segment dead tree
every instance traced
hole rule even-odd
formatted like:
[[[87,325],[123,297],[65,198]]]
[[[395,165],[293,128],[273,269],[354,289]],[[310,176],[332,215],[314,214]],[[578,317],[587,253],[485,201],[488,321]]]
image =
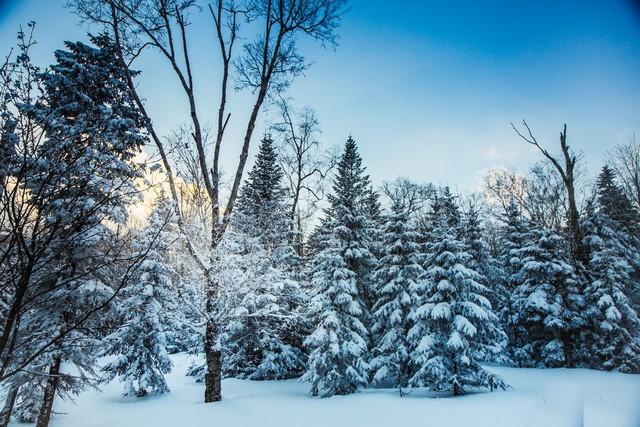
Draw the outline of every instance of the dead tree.
[[[546,149],[542,147],[534,136],[528,124],[524,119],[522,123],[526,131],[526,134],[521,133],[513,123],[511,124],[516,133],[526,142],[538,148],[545,158],[554,166],[562,180],[564,185],[567,197],[567,225],[570,237],[569,239],[571,248],[572,258],[575,263],[579,262],[585,264],[587,261],[587,256],[582,239],[582,234],[579,223],[580,219],[576,198],[576,166],[578,158],[571,150],[567,142],[566,123],[560,133],[560,144],[564,162],[560,161],[550,154]]]
[[[206,307],[208,315],[204,341],[206,365],[204,402],[220,401],[221,397],[221,350],[218,343],[220,326],[216,320],[219,286],[212,273],[215,251],[223,237],[235,205],[253,134],[259,113],[270,94],[284,91],[293,79],[301,74],[309,65],[296,47],[296,40],[303,34],[323,44],[334,45],[336,41],[336,31],[346,0],[281,0],[215,1],[208,8],[221,61],[222,67],[219,77],[220,91],[216,132],[212,153],[207,152],[204,141],[199,107],[195,95],[196,82],[193,74],[191,52],[189,48],[190,26],[188,15],[201,10],[195,0],[70,0],[71,5],[82,19],[101,26],[110,33],[120,49],[123,66],[131,64],[147,47],[158,52],[174,75],[183,91],[193,131],[192,135],[199,165],[210,204],[212,221],[209,251],[202,254],[187,238],[186,248],[201,269],[206,286]],[[232,73],[238,89],[249,89],[255,97],[248,115],[239,160],[233,178],[230,192],[223,209],[220,200],[220,153],[231,114],[227,109],[228,88]],[[134,93],[139,107],[149,118],[149,133],[160,155],[162,164],[167,174],[175,206],[179,206],[174,172],[164,145],[147,112],[135,82],[136,76],[129,74],[129,89]],[[236,52],[241,22],[252,21],[252,27],[259,29],[256,36],[248,41]],[[184,231],[184,216],[177,211],[178,226]],[[146,99],[153,99],[153,94],[147,94]]]

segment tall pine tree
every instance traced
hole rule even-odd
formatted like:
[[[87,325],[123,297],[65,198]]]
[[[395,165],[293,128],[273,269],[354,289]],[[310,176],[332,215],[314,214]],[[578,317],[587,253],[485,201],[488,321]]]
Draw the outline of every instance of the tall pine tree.
[[[142,176],[142,167],[133,160],[147,139],[145,132],[146,121],[133,100],[127,82],[128,71],[121,65],[116,47],[106,35],[90,37],[94,46],[67,42],[67,50],[55,51],[56,63],[40,77],[44,95],[43,100],[33,105],[20,106],[45,131],[45,137],[37,147],[27,185],[32,193],[41,196],[33,200],[49,200],[48,204],[35,207],[52,231],[47,247],[50,271],[46,272],[46,281],[39,280],[40,289],[34,289],[33,309],[22,320],[25,330],[40,331],[39,338],[31,340],[30,345],[38,348],[40,341],[58,337],[55,347],[32,362],[31,371],[40,372],[42,366],[47,366],[48,376],[38,417],[38,426],[47,426],[51,415],[55,394],[77,392],[95,375],[95,361],[100,344],[98,332],[104,326],[106,306],[113,296],[114,271],[118,262],[118,238],[107,222],[118,225],[126,223],[128,205],[138,199],[140,194],[134,180]],[[80,374],[64,374],[62,362],[74,365]],[[45,290],[46,301],[38,301],[37,294]]]
[[[579,279],[566,256],[569,252],[563,239],[551,231],[532,226],[522,247],[511,252],[512,257],[519,260],[520,269],[516,276],[519,281],[511,297],[512,313],[509,326],[513,334],[511,345],[513,359],[519,366],[530,367],[552,367],[575,366],[578,362],[577,348],[582,328],[581,310],[583,302],[579,288]]]
[[[382,244],[384,251],[374,275],[377,300],[373,311],[374,321],[372,329],[375,338],[374,357],[370,364],[375,372],[373,382],[379,382],[391,378],[399,389],[401,397],[413,373],[413,363],[411,359],[411,347],[408,335],[412,325],[410,317],[415,308],[415,300],[414,295],[423,274],[420,245],[417,243],[418,235],[409,221],[409,216],[403,206],[394,205],[385,226]]]
[[[606,165],[599,176],[596,203],[589,206],[582,225],[589,262],[588,267],[589,281],[584,292],[586,300],[584,314],[590,326],[585,340],[583,357],[589,366],[599,369],[614,370],[625,372],[640,372],[640,320],[637,312],[628,296],[636,285],[633,275],[635,271],[633,264],[636,254],[632,238],[628,233],[637,226],[634,210],[615,182],[613,172]]]
[[[452,196],[446,189],[435,202],[427,247],[429,259],[426,265],[424,278],[418,291],[418,306],[411,317],[415,323],[410,332],[413,350],[412,355],[417,368],[409,383],[414,386],[425,386],[436,391],[452,391],[454,395],[464,394],[470,387],[495,389],[506,387],[501,379],[482,368],[479,362],[488,355],[496,356],[501,352],[494,339],[499,328],[499,319],[494,313],[487,297],[488,289],[483,283],[484,277],[472,268],[472,258],[462,239],[460,216]]]
[[[521,276],[521,271],[523,263],[520,250],[526,246],[530,224],[523,216],[518,205],[512,200],[505,206],[505,210],[501,218],[503,223],[499,231],[500,243],[500,250],[498,254],[498,262],[503,275],[501,280],[504,291],[504,300],[496,308],[499,314],[510,344],[514,342],[514,336],[511,319],[514,313],[512,305],[513,300],[512,296],[516,289],[522,281]],[[512,346],[509,344],[509,353],[511,353]]]
[[[305,342],[311,352],[304,379],[311,382],[313,395],[328,396],[351,393],[368,384],[368,351],[369,333],[367,326],[370,321],[367,302],[372,299],[373,291],[369,272],[376,261],[370,251],[369,232],[371,225],[368,213],[369,179],[365,172],[355,141],[349,137],[339,164],[333,187],[333,193],[329,195],[330,207],[325,211],[324,228],[329,233],[321,238],[322,246],[311,262],[313,297],[311,301],[310,314],[316,328]]]
[[[105,341],[107,345],[106,354],[116,357],[102,368],[110,379],[118,377],[125,383],[124,396],[144,397],[149,393],[161,394],[170,391],[163,376],[171,371],[172,364],[167,351],[168,341],[167,336],[178,327],[172,320],[177,313],[170,311],[177,307],[176,299],[177,293],[171,278],[172,273],[161,255],[167,251],[171,242],[166,239],[165,230],[173,219],[174,208],[169,201],[160,200],[150,215],[147,226],[135,235],[132,250],[134,256],[144,255],[144,259],[131,281],[122,292],[119,304],[121,327],[106,337]]]
[[[284,176],[278,161],[274,142],[270,135],[266,134],[261,141],[254,166],[249,172],[248,177],[239,194],[235,211],[233,222],[234,229],[238,232],[257,239],[270,252],[278,248],[291,243],[291,222],[287,202],[287,191],[282,182]]]
[[[287,194],[282,182],[283,175],[271,137],[266,134],[260,145],[256,161],[240,193],[230,231],[222,248],[228,249],[236,261],[237,272],[227,282],[231,291],[231,316],[224,330],[223,336],[226,353],[224,375],[252,379],[278,379],[287,378],[302,373],[305,361],[302,345],[304,330],[304,320],[301,315],[305,298],[299,284],[299,259],[292,245],[291,221],[287,204]]]

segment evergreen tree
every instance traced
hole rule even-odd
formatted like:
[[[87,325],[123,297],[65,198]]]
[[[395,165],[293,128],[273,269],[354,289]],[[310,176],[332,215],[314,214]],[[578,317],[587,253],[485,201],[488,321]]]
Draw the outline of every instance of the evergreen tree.
[[[289,378],[302,372],[304,365],[304,354],[302,350],[302,338],[305,333],[301,313],[305,298],[300,287],[299,259],[292,245],[291,236],[291,227],[286,190],[282,184],[283,174],[278,163],[272,139],[267,135],[262,141],[255,163],[241,192],[230,230],[223,246],[228,252],[229,259],[237,271],[227,276],[226,284],[234,290],[230,295],[232,313],[223,333],[225,353],[224,375],[252,379],[276,379]]]
[[[443,220],[445,225],[457,233],[460,232],[462,221],[461,215],[454,195],[452,195],[448,186],[445,186],[435,193],[434,199],[432,203],[431,216],[432,228],[437,229],[442,228]],[[435,232],[438,236],[439,230]]]
[[[409,334],[413,349],[412,356],[417,368],[409,383],[414,386],[426,386],[435,391],[453,391],[454,395],[462,394],[470,387],[505,388],[501,379],[483,369],[479,363],[478,355],[497,357],[501,350],[494,341],[499,325],[498,318],[493,312],[487,296],[488,290],[482,283],[484,278],[471,267],[472,259],[460,237],[461,232],[457,208],[446,191],[435,212],[428,250],[430,259],[427,264],[426,273],[418,291],[419,299],[417,308],[411,317],[415,323]]]
[[[530,225],[522,215],[515,201],[511,200],[505,207],[505,211],[502,217],[503,224],[500,230],[500,251],[498,255],[498,262],[503,276],[501,281],[504,289],[504,301],[498,301],[496,307],[499,314],[510,344],[514,342],[514,334],[511,328],[512,324],[511,319],[514,314],[512,304],[513,300],[512,296],[516,289],[522,281],[521,274],[523,263],[520,250],[527,245],[528,232]],[[511,353],[511,346],[508,351]]]
[[[376,226],[371,217],[379,216],[377,204],[372,202],[378,196],[373,196],[369,177],[366,173],[354,139],[350,136],[345,145],[345,150],[338,165],[337,175],[334,181],[333,192],[328,195],[329,207],[325,214],[327,219],[326,226],[331,231],[332,237],[336,238],[342,242],[345,260],[350,270],[356,273],[357,290],[363,304],[366,326],[370,324],[370,312],[374,299],[374,291],[370,273],[375,265],[376,260],[370,249],[373,245],[371,237]]]
[[[270,135],[265,135],[261,142],[254,166],[249,173],[248,177],[239,194],[233,224],[236,232],[251,237],[256,237],[267,250],[272,251],[281,246],[291,243],[291,223],[287,201],[287,191],[282,181],[284,175],[278,162],[273,140]]]
[[[616,174],[609,166],[605,165],[598,177],[597,182],[597,197],[600,210],[607,216],[621,227],[628,233],[637,235],[640,230],[640,216],[637,211],[626,196],[624,192],[616,182]]]
[[[583,345],[583,357],[589,366],[598,369],[613,370],[632,373],[640,373],[640,318],[627,297],[627,293],[634,281],[631,276],[634,270],[627,260],[627,238],[623,229],[616,230],[616,222],[607,215],[604,209],[597,210],[591,205],[582,226],[585,231],[585,243],[589,256],[588,268],[590,281],[584,292],[586,301],[584,315],[589,323],[589,332]]]
[[[413,365],[410,355],[410,344],[408,335],[412,325],[409,318],[414,309],[415,298],[413,297],[422,274],[420,246],[417,242],[418,235],[409,222],[407,213],[402,206],[394,205],[385,226],[383,240],[384,253],[375,272],[374,277],[377,287],[377,301],[373,310],[374,322],[372,331],[376,339],[373,351],[375,358],[370,362],[374,372],[373,382],[380,382],[388,378],[393,378],[395,384],[399,389],[401,397],[413,372]]]
[[[616,181],[615,172],[605,164],[597,180],[597,199],[598,211],[611,220],[610,225],[625,248],[624,257],[633,270],[630,274],[635,280],[627,283],[626,293],[631,299],[636,311],[640,311],[640,287],[638,279],[640,275],[640,215],[635,207],[630,202]]]
[[[172,365],[167,349],[167,331],[176,329],[176,325],[171,322],[170,308],[176,309],[175,292],[170,271],[161,255],[169,249],[169,244],[163,236],[164,229],[173,219],[174,210],[169,201],[161,201],[152,212],[145,229],[135,236],[132,251],[135,255],[146,252],[145,258],[132,280],[122,292],[119,308],[121,312],[120,320],[124,326],[104,338],[107,345],[106,354],[117,356],[102,369],[107,373],[109,380],[118,377],[125,382],[124,396],[132,396],[143,397],[150,393],[160,394],[170,391],[163,376],[171,371]]]
[[[578,287],[578,278],[573,267],[567,260],[568,250],[562,238],[551,231],[533,228],[527,234],[525,244],[519,249],[512,251],[513,258],[518,259],[521,266],[517,276],[519,282],[511,297],[512,314],[509,325],[513,335],[512,347],[513,359],[519,366],[530,367],[551,367],[574,366],[577,362],[574,358],[582,325],[581,314],[582,300]]]
[[[240,269],[232,277],[236,279],[231,283],[234,301],[229,321],[225,326],[224,333],[222,338],[225,344],[225,364],[223,368],[225,376],[258,380],[290,378],[299,374],[303,371],[305,363],[300,328],[302,307],[305,302],[297,280],[292,280],[287,272],[275,263],[272,255],[254,248],[250,253],[245,253],[240,261]]]
[[[37,377],[32,377],[20,386],[15,404],[15,408],[13,411],[13,419],[21,423],[35,423],[37,419],[44,395],[44,391],[46,383],[43,379],[46,374],[42,372],[43,376]]]
[[[485,230],[482,224],[478,207],[472,204],[462,218],[463,222],[462,226],[463,242],[470,257],[469,262],[469,267],[479,274],[479,282],[485,285],[488,292],[486,296],[495,312],[501,320],[501,308],[507,307],[508,295],[504,282],[504,272],[499,263],[492,255],[488,244],[485,238]],[[485,334],[486,343],[492,351],[491,353],[481,353],[476,355],[479,360],[504,363],[508,361],[506,354],[508,340],[507,335],[503,329],[501,322],[497,322],[492,329]],[[502,350],[494,352],[496,345]]]
[[[504,224],[500,231],[500,237],[501,249],[499,255],[499,262],[503,270],[506,277],[505,283],[509,294],[512,293],[520,282],[518,275],[522,267],[522,260],[518,251],[528,244],[530,224],[522,215],[520,210],[515,202],[511,201],[506,207],[502,220]]]
[[[339,164],[332,192],[329,196],[330,207],[325,212],[324,229],[331,234],[322,237],[322,248],[314,257],[311,265],[313,294],[310,310],[310,315],[317,327],[305,342],[311,352],[306,373],[303,378],[312,383],[312,394],[325,396],[350,393],[367,384],[369,367],[367,363],[369,334],[367,328],[370,319],[367,304],[373,299],[369,272],[375,261],[369,249],[368,233],[371,228],[366,202],[369,188],[369,179],[365,174],[355,141],[349,137]]]
[[[23,317],[21,327],[37,338],[28,344],[38,349],[41,341],[60,336],[52,350],[33,360],[29,369],[37,373],[42,369],[48,373],[38,420],[38,425],[48,425],[56,393],[76,393],[95,378],[96,355],[100,347],[99,332],[108,318],[106,305],[113,296],[112,284],[118,264],[118,236],[108,223],[119,225],[126,223],[128,205],[140,196],[134,180],[142,176],[142,167],[133,160],[147,139],[144,129],[146,124],[130,94],[127,82],[127,71],[121,66],[116,47],[107,36],[91,37],[94,47],[79,43],[66,42],[67,50],[55,51],[56,63],[40,77],[44,95],[42,100],[33,105],[20,106],[46,133],[34,154],[27,186],[32,193],[49,202],[35,207],[52,231],[46,249],[47,268],[31,290],[33,310]],[[62,362],[74,365],[78,372],[71,375],[61,371]],[[37,300],[41,291],[47,300]]]

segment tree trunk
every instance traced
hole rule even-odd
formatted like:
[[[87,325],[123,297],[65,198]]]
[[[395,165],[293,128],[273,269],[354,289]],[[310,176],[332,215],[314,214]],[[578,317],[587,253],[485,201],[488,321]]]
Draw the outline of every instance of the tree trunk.
[[[216,342],[218,335],[218,326],[213,320],[209,319],[206,324],[205,341],[206,372],[205,375],[205,394],[204,399],[205,403],[221,401],[221,392],[222,362],[221,351]]]
[[[8,427],[17,396],[19,386],[15,385],[11,385],[8,391],[4,406],[0,415],[0,427]]]
[[[2,335],[0,337],[0,355],[2,355],[0,362],[0,380],[5,379],[5,373],[11,361],[12,349],[6,346],[12,347],[9,338],[13,335],[12,341],[16,341],[18,325],[21,315],[23,300],[25,296],[33,270],[33,263],[30,261],[21,274],[11,307],[6,317]]]
[[[304,255],[303,250],[303,242],[302,225],[300,213],[298,212],[296,216],[296,220],[295,241],[295,248],[298,255],[298,256],[302,257]]]
[[[454,396],[460,396],[464,394],[464,390],[460,384],[456,381],[455,380],[453,387],[453,392]]]
[[[583,237],[580,228],[580,217],[577,205],[575,191],[575,178],[574,173],[576,162],[576,157],[572,156],[566,141],[566,124],[560,136],[561,147],[565,161],[565,173],[563,177],[567,192],[568,204],[568,225],[571,235],[573,257],[575,262],[587,263],[586,251],[582,239]]]
[[[59,382],[59,377],[61,360],[61,356],[56,356],[49,370],[49,376],[45,390],[41,407],[38,416],[36,427],[48,427],[52,411],[54,399],[56,394]]]

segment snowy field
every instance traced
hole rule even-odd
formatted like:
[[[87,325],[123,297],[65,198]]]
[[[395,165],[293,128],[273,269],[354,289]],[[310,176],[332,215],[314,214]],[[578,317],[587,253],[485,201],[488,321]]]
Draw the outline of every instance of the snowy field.
[[[203,386],[183,375],[190,361],[185,355],[173,356],[175,367],[167,379],[172,392],[163,396],[140,399],[120,397],[121,384],[112,383],[104,387],[102,392],[88,391],[78,397],[74,403],[57,401],[54,409],[57,413],[51,426],[88,427],[180,427],[208,425],[222,427],[350,426],[392,426],[413,425],[459,427],[515,427],[524,426],[547,427],[587,426],[592,427],[640,427],[640,376],[584,370],[552,369],[547,370],[495,368],[513,388],[505,392],[484,393],[459,397],[430,397],[425,391],[417,390],[401,399],[396,391],[387,389],[366,390],[357,394],[326,399],[312,398],[308,395],[309,385],[294,380],[260,382],[230,379],[223,382],[223,402],[215,404],[202,404]]]

